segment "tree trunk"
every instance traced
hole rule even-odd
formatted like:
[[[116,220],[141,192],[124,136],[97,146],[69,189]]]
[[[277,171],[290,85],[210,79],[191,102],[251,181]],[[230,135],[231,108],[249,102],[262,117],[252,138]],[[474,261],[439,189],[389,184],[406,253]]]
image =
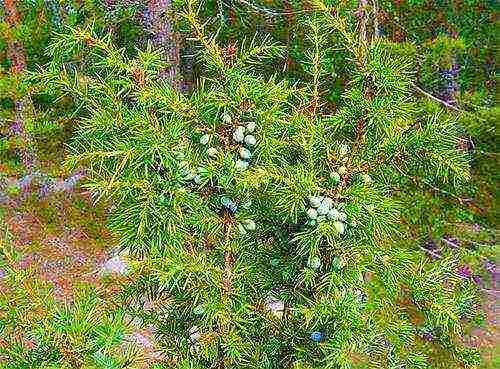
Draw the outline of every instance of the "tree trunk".
[[[145,26],[145,30],[149,33],[149,37],[155,47],[160,49],[164,52],[165,58],[168,64],[167,68],[161,73],[161,77],[169,81],[175,89],[181,90],[184,87],[179,74],[179,66],[180,62],[179,51],[179,42],[178,37],[173,30],[171,17],[168,13],[171,8],[171,0],[148,0],[146,8],[143,13],[143,21]]]

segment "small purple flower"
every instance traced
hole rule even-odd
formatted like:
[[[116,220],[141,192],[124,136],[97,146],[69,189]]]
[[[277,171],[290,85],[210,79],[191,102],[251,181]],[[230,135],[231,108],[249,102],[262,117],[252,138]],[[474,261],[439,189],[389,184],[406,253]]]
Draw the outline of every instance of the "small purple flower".
[[[432,341],[434,337],[434,334],[432,329],[430,328],[424,328],[422,332],[422,338],[427,341]]]
[[[424,243],[423,247],[428,250],[436,248],[436,243],[432,240],[428,240],[428,241]]]
[[[2,279],[7,275],[6,271],[2,268],[0,268],[0,279]]]
[[[16,120],[11,124],[10,129],[11,133],[17,135],[21,135],[23,132],[23,128],[20,121],[18,120]]]
[[[460,69],[460,65],[456,62],[454,62],[451,67],[452,68],[446,69],[442,69],[440,72],[441,75],[446,78],[451,78],[449,79],[456,77],[458,74]]]
[[[458,91],[458,85],[456,81],[449,81],[447,85],[447,92],[453,93]]]
[[[26,105],[24,100],[20,99],[15,101],[15,109],[19,111],[24,109]]]
[[[53,186],[50,182],[49,184],[45,184],[41,186],[38,192],[38,195],[39,199],[42,199],[48,196],[52,191],[52,188]]]
[[[478,275],[473,275],[472,278],[473,282],[480,287],[484,286],[483,285],[483,282],[481,277]]]
[[[442,77],[446,78],[447,79],[451,79],[453,77],[450,71],[448,70],[442,70],[440,73]]]
[[[422,247],[426,250],[428,255],[433,259],[437,259],[441,257],[441,250],[438,248],[436,243],[432,240],[427,240]]]
[[[471,278],[472,276],[472,271],[470,267],[466,264],[458,267],[457,272],[459,276],[465,279]]]
[[[266,306],[270,311],[273,315],[281,317],[282,316],[285,308],[285,306],[284,302],[278,299],[273,296],[268,296],[265,301]]]
[[[481,227],[480,224],[476,224],[478,223],[474,224],[471,227],[471,229],[472,231],[477,233],[481,231]]]
[[[444,78],[445,82],[444,87],[440,94],[442,100],[449,104],[453,105],[457,103],[456,96],[459,90],[457,79],[458,74],[461,66],[457,63],[455,61],[449,69],[443,69],[439,71],[440,75]]]
[[[429,253],[431,257],[433,260],[441,258],[442,255],[441,250],[437,249],[431,250],[429,250]]]
[[[359,18],[360,18],[364,17],[365,13],[363,9],[359,8],[361,9],[356,10],[354,13],[355,16]]]
[[[494,276],[496,273],[496,264],[492,261],[488,259],[487,259],[484,264],[484,266],[487,272]]]

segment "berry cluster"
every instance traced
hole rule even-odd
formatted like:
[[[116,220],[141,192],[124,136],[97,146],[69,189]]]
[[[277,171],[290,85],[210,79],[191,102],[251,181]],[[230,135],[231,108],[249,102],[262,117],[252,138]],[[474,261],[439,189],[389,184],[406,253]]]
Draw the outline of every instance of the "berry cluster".
[[[60,10],[58,2],[56,2],[52,0],[45,0],[46,5],[48,9],[51,14],[50,20],[51,24],[54,29],[54,30],[59,31],[62,29],[63,25],[61,17]]]
[[[327,219],[334,221],[334,226],[340,234],[344,234],[346,226],[347,216],[344,212],[339,211],[338,209],[334,207],[333,201],[330,197],[316,196],[309,196],[308,199],[310,207],[307,211],[307,215],[309,219],[307,223],[309,225],[314,226],[318,223],[323,221]]]
[[[182,179],[186,182],[191,182],[197,185],[201,185],[203,176],[206,175],[207,171],[204,167],[199,167],[195,170],[189,166],[189,162],[185,160],[184,154],[180,152],[176,157],[179,162],[179,170],[182,176]]]
[[[252,152],[250,151],[256,144],[256,139],[253,134],[255,130],[256,126],[255,122],[247,122],[245,126],[239,125],[233,132],[233,139],[236,143],[241,144],[238,153],[240,158],[236,160],[235,166],[239,171],[243,171],[247,169],[250,163],[252,156]],[[224,117],[224,123],[229,124],[232,122],[230,116],[226,114]]]
[[[495,282],[496,278],[496,263],[488,259],[487,258],[484,262],[484,266],[486,270],[492,277]]]
[[[209,146],[207,145],[209,144],[211,140],[211,136],[208,134],[204,134],[200,137],[199,142],[202,146],[207,147],[207,151],[206,151],[209,157],[214,158],[218,155],[218,151],[215,147]]]

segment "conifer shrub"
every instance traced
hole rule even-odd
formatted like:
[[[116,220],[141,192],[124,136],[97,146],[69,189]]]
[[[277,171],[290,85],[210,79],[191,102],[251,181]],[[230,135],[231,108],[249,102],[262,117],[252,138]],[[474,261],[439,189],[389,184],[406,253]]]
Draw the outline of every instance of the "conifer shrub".
[[[163,66],[160,53],[149,48],[130,58],[106,37],[99,37],[94,28],[78,28],[59,36],[51,47],[52,62],[32,79],[48,87],[53,94],[72,97],[80,122],[71,143],[67,166],[88,168],[87,190],[114,203],[109,226],[120,236],[121,245],[137,257],[132,279],[123,296],[125,302],[146,294],[158,304],[151,322],[156,326],[164,352],[177,367],[294,368],[346,368],[350,367],[435,368],[463,365],[472,367],[479,362],[478,352],[460,343],[460,335],[469,322],[478,320],[481,314],[472,307],[478,302],[478,282],[451,250],[461,247],[451,236],[438,243],[425,239],[411,227],[419,203],[428,206],[428,186],[465,186],[470,179],[470,153],[460,145],[465,130],[456,117],[439,108],[425,110],[414,89],[416,63],[388,40],[367,38],[356,31],[357,21],[333,14],[327,6],[317,2],[318,12],[304,23],[309,47],[304,56],[309,80],[295,85],[260,73],[256,65],[282,58],[283,48],[265,38],[221,46],[214,35],[206,33],[192,2],[181,13],[198,45],[199,81],[190,95],[183,95],[160,76]],[[342,42],[347,83],[334,113],[326,107],[325,62],[336,50],[330,43],[332,34]],[[76,59],[80,65],[74,70],[65,67]],[[430,354],[439,346],[441,360]],[[144,305],[134,313],[147,314]]]

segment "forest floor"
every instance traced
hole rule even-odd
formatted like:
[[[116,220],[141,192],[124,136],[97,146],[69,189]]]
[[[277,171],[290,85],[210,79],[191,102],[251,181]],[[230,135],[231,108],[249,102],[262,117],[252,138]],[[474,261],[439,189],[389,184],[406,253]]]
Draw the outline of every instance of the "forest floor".
[[[483,358],[487,365],[492,368],[500,368],[500,341],[499,308],[498,293],[493,293],[491,294],[484,294],[482,309],[486,312],[486,323],[485,327],[478,327],[473,329],[464,339],[465,346],[476,347],[481,349]]]

